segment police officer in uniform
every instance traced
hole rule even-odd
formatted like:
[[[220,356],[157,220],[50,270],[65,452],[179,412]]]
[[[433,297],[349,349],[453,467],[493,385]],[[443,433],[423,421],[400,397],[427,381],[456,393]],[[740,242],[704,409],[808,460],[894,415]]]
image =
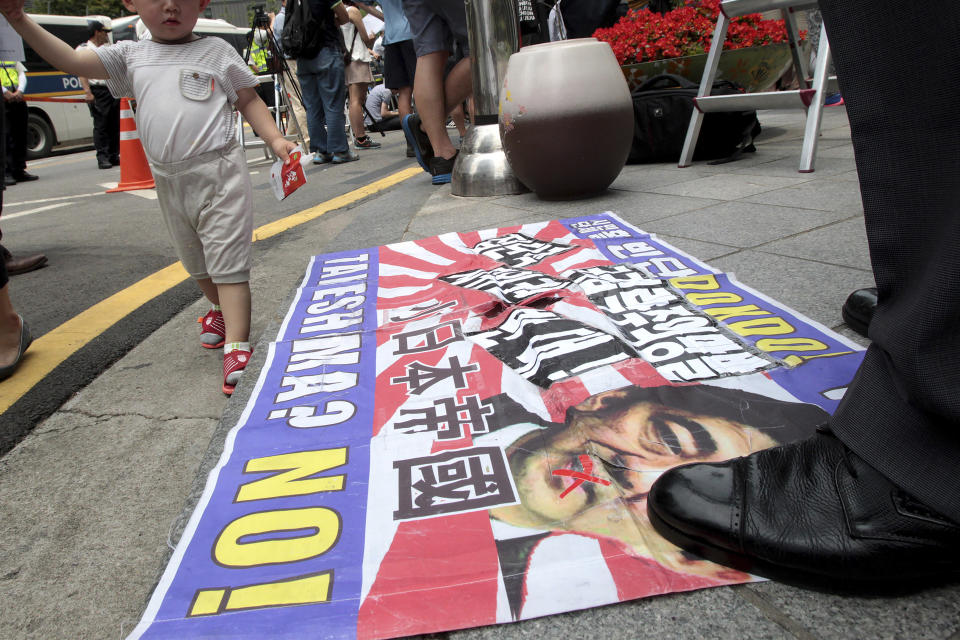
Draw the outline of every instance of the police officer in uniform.
[[[97,161],[99,169],[108,169],[119,164],[119,136],[120,100],[112,96],[104,80],[80,77],[79,80],[85,92],[85,96],[93,121],[93,138],[97,153]],[[88,41],[77,46],[77,51],[85,48],[94,49],[108,44],[112,28],[110,19],[105,17],[88,18]]]
[[[24,96],[27,79],[26,70],[22,63],[14,61],[1,61],[0,66],[0,81],[2,85],[6,123],[6,159],[5,186],[11,186],[21,182],[36,180],[38,176],[26,172],[26,156],[28,111]]]

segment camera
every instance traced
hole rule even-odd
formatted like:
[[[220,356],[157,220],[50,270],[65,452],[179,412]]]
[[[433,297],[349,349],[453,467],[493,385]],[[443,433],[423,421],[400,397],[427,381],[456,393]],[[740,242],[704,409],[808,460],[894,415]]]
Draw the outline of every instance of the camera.
[[[270,25],[270,18],[265,12],[265,5],[257,5],[253,7],[254,13],[252,28],[268,28]]]

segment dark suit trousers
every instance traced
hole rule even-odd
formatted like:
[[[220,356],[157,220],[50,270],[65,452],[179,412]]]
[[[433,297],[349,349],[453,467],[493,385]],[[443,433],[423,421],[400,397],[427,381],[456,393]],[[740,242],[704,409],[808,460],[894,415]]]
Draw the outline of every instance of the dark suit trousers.
[[[954,521],[960,522],[960,63],[960,1],[932,0],[922,3],[864,0],[820,0],[820,5],[850,123],[872,263],[880,304],[868,330],[873,344],[831,423],[834,432],[850,448],[899,486]]]
[[[120,101],[112,96],[108,88],[102,85],[95,85],[90,88],[95,100],[88,105],[93,121],[93,139],[97,154],[98,161],[107,162],[117,158],[119,154],[119,135]]]
[[[5,102],[6,124],[6,173],[17,174],[23,172],[26,167],[28,108],[26,102]]]

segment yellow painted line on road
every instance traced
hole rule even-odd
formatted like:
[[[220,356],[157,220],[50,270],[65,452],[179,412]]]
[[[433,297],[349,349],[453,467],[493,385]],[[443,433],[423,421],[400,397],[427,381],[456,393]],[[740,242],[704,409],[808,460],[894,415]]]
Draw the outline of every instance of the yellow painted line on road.
[[[4,412],[65,360],[136,309],[189,278],[181,264],[177,262],[149,276],[87,309],[33,342],[23,362],[14,375],[0,383],[0,415]],[[253,241],[263,240],[315,219],[329,212],[356,202],[421,173],[419,166],[400,171],[370,184],[279,220],[261,226],[254,230]]]
[[[422,173],[420,167],[413,167],[398,172],[360,188],[313,207],[268,224],[263,225],[254,230],[254,241],[262,240],[314,219],[331,210],[338,209]]]

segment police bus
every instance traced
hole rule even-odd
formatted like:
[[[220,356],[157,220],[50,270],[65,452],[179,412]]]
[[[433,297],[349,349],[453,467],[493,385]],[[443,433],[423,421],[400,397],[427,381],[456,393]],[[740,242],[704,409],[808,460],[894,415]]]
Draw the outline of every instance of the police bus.
[[[28,107],[27,158],[34,159],[47,156],[55,145],[69,146],[92,142],[92,118],[84,99],[84,91],[77,77],[55,69],[24,43],[25,62],[28,80],[25,95]],[[36,22],[73,48],[88,39],[88,17],[44,15],[29,14]],[[214,35],[224,38],[240,52],[245,48],[250,30],[234,26],[223,20],[199,19],[195,32],[202,35]],[[112,20],[111,42],[125,39],[137,40],[136,27],[140,17],[134,16]],[[88,16],[92,19],[103,19],[103,16]]]
[[[83,89],[77,77],[55,69],[24,43],[25,60],[24,65],[27,69],[27,84],[25,93],[28,109],[28,158],[39,158],[48,155],[55,144],[76,144],[92,141],[92,119],[84,99]],[[88,39],[88,18],[70,16],[30,15],[32,19],[73,48]]]

